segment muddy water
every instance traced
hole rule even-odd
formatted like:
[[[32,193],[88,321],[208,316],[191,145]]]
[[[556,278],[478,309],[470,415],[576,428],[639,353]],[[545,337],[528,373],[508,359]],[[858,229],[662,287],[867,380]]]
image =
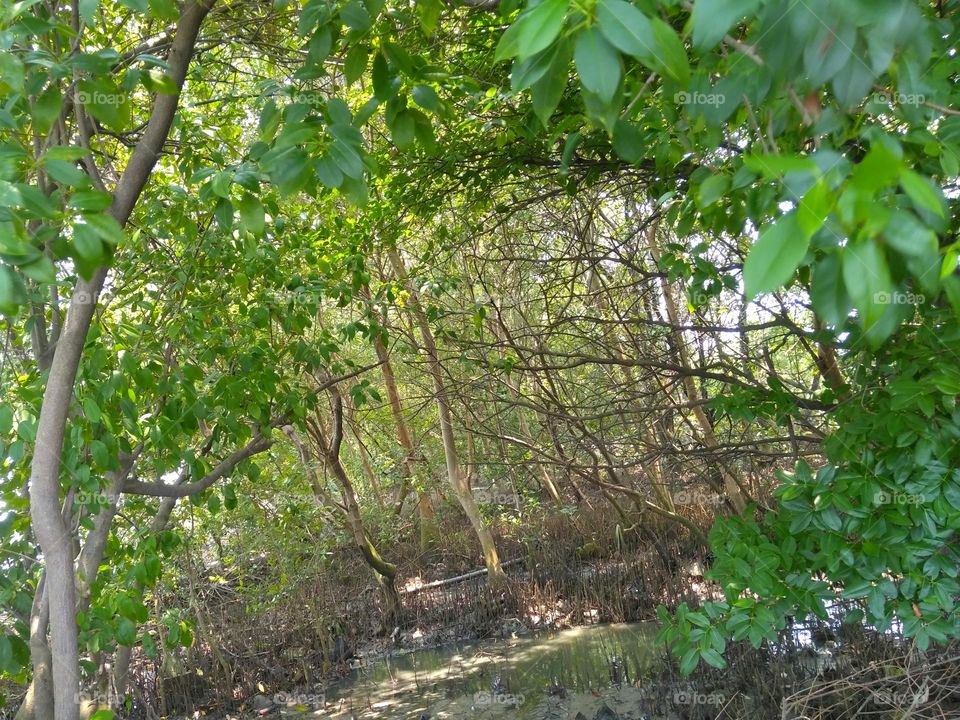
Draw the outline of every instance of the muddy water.
[[[633,686],[637,676],[645,673],[659,653],[654,644],[655,627],[648,625],[596,625],[549,633],[424,650],[393,656],[355,672],[352,677],[324,692],[324,707],[316,716],[364,720],[376,718],[459,720],[469,718],[504,718],[558,720],[582,716],[592,720],[606,706],[626,720],[643,717],[642,692]]]

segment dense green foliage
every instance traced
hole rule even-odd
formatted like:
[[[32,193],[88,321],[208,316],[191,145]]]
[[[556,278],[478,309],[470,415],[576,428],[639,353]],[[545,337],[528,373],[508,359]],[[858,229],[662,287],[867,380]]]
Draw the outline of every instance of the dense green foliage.
[[[429,546],[430,499],[448,482],[446,513],[464,514],[493,578],[500,565],[487,533],[494,479],[520,486],[527,502],[578,503],[583,484],[603,493],[627,528],[653,512],[699,535],[700,516],[677,497],[690,488],[722,499],[710,539],[726,600],[664,618],[665,633],[687,672],[702,659],[720,667],[728,639],[770,640],[790,615],[823,610],[834,597],[861,601],[858,618],[885,629],[896,622],[922,646],[959,635],[956,532],[960,518],[957,469],[960,252],[955,209],[960,153],[955,50],[960,2],[897,0],[570,0],[388,3],[380,0],[210,4],[167,0],[25,0],[0,7],[0,371],[4,392],[0,413],[0,672],[26,683],[48,634],[30,622],[43,614],[41,575],[51,552],[37,519],[47,519],[76,545],[78,640],[87,680],[102,654],[140,644],[148,654],[192,640],[187,614],[168,607],[162,639],[149,629],[143,594],[163,577],[196,520],[208,538],[251,531],[259,489],[276,499],[277,528],[334,525],[319,545],[356,544],[390,599],[396,572],[384,548],[413,511]],[[63,452],[35,442],[60,382],[70,399]],[[56,517],[37,502],[44,450],[60,457]],[[77,379],[59,363],[72,317],[84,317]],[[171,48],[200,7],[200,33],[181,78]],[[175,484],[191,506],[159,500]],[[129,182],[146,157],[147,185]]]

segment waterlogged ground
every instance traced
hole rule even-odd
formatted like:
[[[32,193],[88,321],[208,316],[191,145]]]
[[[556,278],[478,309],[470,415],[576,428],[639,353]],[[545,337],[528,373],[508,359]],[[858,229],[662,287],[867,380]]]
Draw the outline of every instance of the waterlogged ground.
[[[305,718],[320,717],[356,720],[393,719],[465,720],[469,718],[516,718],[520,720],[615,720],[638,720],[652,716],[647,711],[648,692],[639,680],[659,654],[654,645],[655,627],[645,624],[588,626],[550,633],[423,650],[393,656],[354,672],[353,676],[315,695],[299,693],[269,698],[281,702],[264,711],[267,715]]]

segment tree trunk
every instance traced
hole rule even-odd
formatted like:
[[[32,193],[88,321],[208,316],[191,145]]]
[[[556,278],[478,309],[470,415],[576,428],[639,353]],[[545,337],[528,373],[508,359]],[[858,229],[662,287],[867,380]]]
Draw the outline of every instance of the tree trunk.
[[[123,697],[126,693],[129,680],[129,669],[133,650],[132,646],[119,646],[115,655],[113,673],[113,687],[118,697]],[[151,525],[151,534],[155,536],[165,529],[177,502],[179,498],[164,498],[161,502],[157,513]],[[135,587],[137,592],[143,591],[142,585],[138,582]]]
[[[452,425],[452,416],[436,345],[425,313],[419,301],[419,295],[408,279],[402,258],[395,249],[389,249],[388,255],[398,279],[410,294],[410,305],[420,330],[434,387],[435,401],[437,405],[449,483],[474,530],[480,543],[490,582],[495,585],[503,582],[505,578],[492,534],[486,526],[469,486],[461,471]]]
[[[687,370],[692,368],[679,321],[679,315],[672,287],[666,277],[660,277],[660,284],[670,325],[670,333],[682,369]],[[701,403],[701,397],[692,375],[686,374],[681,378],[686,396],[701,432],[704,444],[709,448],[713,449],[719,446],[713,426]],[[746,508],[747,503],[741,488],[729,469],[721,463],[721,470],[726,497],[737,512],[743,512]],[[654,261],[659,265],[661,255],[656,235],[657,223],[652,223],[647,233],[649,245]]]
[[[404,480],[398,495],[397,506],[398,514],[402,509],[404,500],[409,488],[413,487],[417,493],[417,509],[420,527],[420,540],[421,550],[427,551],[433,548],[439,540],[439,530],[429,488],[422,481],[418,483],[417,470],[415,463],[416,451],[403,414],[402,404],[389,352],[381,337],[377,336],[374,340],[374,346],[380,365],[381,372],[388,397],[399,443],[404,452]]]
[[[96,306],[96,299],[106,277],[106,269],[99,269],[90,280],[80,280],[71,299],[65,326],[55,348],[39,416],[30,480],[31,522],[44,557],[50,609],[50,642],[54,703],[54,720],[79,720],[79,659],[76,594],[72,534],[62,520],[60,512],[60,465],[67,419],[79,365]],[[169,133],[179,100],[178,94],[158,94],[148,123],[117,185],[110,212],[121,226],[125,226],[151,173]],[[184,4],[168,57],[169,75],[178,89],[182,87],[201,24],[212,5],[212,0]]]
[[[16,715],[14,720],[32,720],[36,718],[54,718],[54,704],[52,674],[52,656],[47,637],[49,622],[49,600],[46,591],[46,577],[42,576],[37,588],[30,619],[30,651],[34,674],[24,699]]]
[[[355,410],[352,405],[348,405],[348,422],[353,436],[356,443],[356,447],[359,455],[364,473],[378,506],[382,510],[386,510],[386,506],[381,487],[372,464],[366,447],[361,437],[359,425],[356,420]]]
[[[340,451],[344,434],[343,401],[335,387],[328,389],[332,406],[332,428],[329,435],[325,430],[318,414],[317,422],[309,424],[310,434],[340,487],[346,523],[356,546],[369,566],[373,569],[378,583],[382,588],[385,604],[383,630],[388,633],[392,627],[402,625],[402,607],[396,584],[397,567],[384,560],[378,551],[364,526],[361,511],[354,486],[340,459]]]

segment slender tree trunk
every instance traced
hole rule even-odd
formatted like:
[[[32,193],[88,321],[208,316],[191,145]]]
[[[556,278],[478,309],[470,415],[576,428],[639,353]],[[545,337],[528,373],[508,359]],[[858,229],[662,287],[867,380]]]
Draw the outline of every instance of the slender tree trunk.
[[[610,332],[614,344],[613,355],[622,361],[630,355],[624,335],[623,324],[625,319],[613,303],[608,300],[607,286],[601,275],[601,270],[595,267],[590,276],[591,290],[598,312],[611,314],[620,324],[611,326]],[[661,506],[671,512],[675,512],[675,506],[664,476],[659,452],[648,465],[651,487]],[[654,428],[645,423],[640,432],[643,442],[650,448],[657,448],[659,444],[655,441]],[[637,387],[638,381],[631,367],[624,362],[619,368],[628,388]],[[595,248],[593,218],[588,216],[584,231],[585,239],[592,252]]]
[[[96,299],[106,277],[106,269],[99,269],[90,280],[80,280],[71,300],[65,326],[55,348],[39,416],[30,481],[31,518],[33,529],[43,553],[50,606],[50,641],[54,703],[54,720],[79,720],[79,654],[72,533],[63,522],[60,512],[60,465],[67,419],[81,357],[96,306]],[[148,123],[117,185],[110,212],[121,226],[125,226],[166,142],[179,100],[179,94],[170,95],[158,94]],[[168,57],[169,75],[178,89],[182,87],[201,24],[213,4],[211,0],[191,1],[184,4]]]
[[[660,280],[663,298],[671,328],[670,332],[682,369],[689,370],[692,366],[680,326],[679,315],[672,287],[664,276]],[[700,402],[701,398],[692,374],[684,374],[682,381],[686,396],[701,432],[704,444],[713,450],[719,446],[713,425]],[[725,494],[737,512],[743,512],[746,508],[747,503],[740,486],[728,468],[721,465]],[[656,236],[657,224],[653,222],[647,232],[649,245],[654,261],[659,265],[661,254]]]
[[[30,649],[33,668],[33,678],[14,720],[31,720],[35,718],[54,718],[54,706],[52,672],[52,656],[46,633],[49,626],[49,600],[46,590],[45,573],[38,584],[30,617]]]
[[[310,433],[340,487],[344,508],[346,524],[357,547],[367,563],[374,571],[385,600],[385,613],[383,627],[385,632],[402,623],[402,603],[396,587],[397,567],[383,559],[363,523],[362,514],[354,486],[340,459],[340,451],[344,434],[343,401],[336,388],[329,388],[332,408],[332,429],[328,435],[318,414],[317,423],[310,423]]]
[[[404,417],[401,399],[389,352],[381,336],[374,338],[374,346],[380,365],[381,372],[388,397],[399,443],[404,452],[403,470],[404,476],[397,500],[397,513],[401,511],[408,491],[412,486],[417,494],[417,509],[420,527],[420,540],[421,550],[428,551],[439,541],[439,530],[429,488],[422,479],[417,477],[416,459],[416,451]]]
[[[350,425],[351,433],[354,438],[364,473],[378,506],[381,510],[385,510],[386,506],[381,487],[372,464],[366,447],[361,437],[359,425],[356,419],[356,415],[355,410],[352,405],[348,405],[347,409],[348,415],[347,421]]]
[[[474,530],[480,543],[489,580],[493,584],[500,584],[505,578],[492,534],[484,522],[474,497],[460,467],[452,423],[452,416],[436,345],[425,313],[419,301],[419,295],[408,279],[402,258],[395,249],[390,249],[388,255],[398,279],[410,294],[410,305],[420,330],[423,342],[428,358],[428,365],[434,387],[435,401],[437,405],[449,483]]]
[[[133,646],[119,646],[115,655],[112,685],[119,698],[126,694],[129,680],[129,671],[132,654]],[[160,503],[157,514],[152,522],[150,531],[152,535],[156,536],[165,529],[179,498],[164,498]],[[136,591],[141,592],[143,588],[141,584],[137,582]]]

